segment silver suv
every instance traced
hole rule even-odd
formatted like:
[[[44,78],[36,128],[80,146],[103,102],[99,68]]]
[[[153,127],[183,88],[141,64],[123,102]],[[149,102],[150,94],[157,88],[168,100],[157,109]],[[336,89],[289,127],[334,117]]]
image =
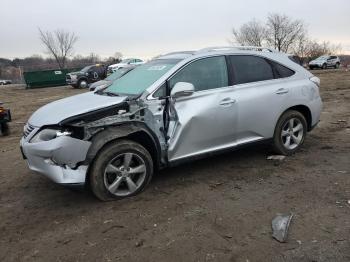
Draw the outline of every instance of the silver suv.
[[[334,56],[324,55],[325,56],[321,56],[316,59],[309,62],[309,66],[310,70],[317,68],[328,69],[326,68],[332,67],[336,69],[338,69],[340,66],[340,60],[338,56]]]
[[[136,68],[105,89],[69,97],[49,104],[36,111],[30,118],[25,127],[21,145],[23,155],[27,160],[30,169],[44,174],[57,183],[68,185],[89,185],[96,196],[102,200],[119,199],[137,194],[148,184],[156,170],[191,160],[200,158],[254,142],[271,141],[274,149],[279,154],[290,155],[297,151],[303,143],[306,135],[319,121],[322,105],[319,90],[320,80],[302,67],[291,60],[286,54],[258,47],[232,47],[228,48],[209,48],[204,50],[172,53],[160,57]]]

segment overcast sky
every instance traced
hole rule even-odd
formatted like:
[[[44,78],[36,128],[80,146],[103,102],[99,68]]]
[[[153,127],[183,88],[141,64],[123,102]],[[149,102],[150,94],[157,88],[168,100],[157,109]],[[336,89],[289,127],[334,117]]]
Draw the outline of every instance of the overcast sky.
[[[236,27],[254,18],[263,21],[270,12],[276,12],[286,14],[294,18],[304,20],[308,27],[310,36],[315,39],[341,43],[345,52],[350,54],[350,0],[226,0],[81,0],[0,0],[0,57],[14,58],[44,53],[44,49],[38,38],[38,26],[44,30],[53,30],[59,28],[73,31],[80,37],[75,47],[75,54],[86,55],[93,52],[105,57],[112,55],[117,51],[122,52],[125,57],[134,57],[149,58],[159,54],[172,51],[197,49],[210,46],[220,46],[229,44],[227,40],[231,37],[232,27]]]

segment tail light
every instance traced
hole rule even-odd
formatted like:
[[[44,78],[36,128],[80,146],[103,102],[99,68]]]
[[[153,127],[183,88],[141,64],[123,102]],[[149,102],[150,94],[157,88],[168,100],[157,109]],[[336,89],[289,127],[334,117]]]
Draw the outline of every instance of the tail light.
[[[320,79],[317,77],[314,76],[309,78],[311,82],[312,81],[314,83],[319,87],[320,87]]]

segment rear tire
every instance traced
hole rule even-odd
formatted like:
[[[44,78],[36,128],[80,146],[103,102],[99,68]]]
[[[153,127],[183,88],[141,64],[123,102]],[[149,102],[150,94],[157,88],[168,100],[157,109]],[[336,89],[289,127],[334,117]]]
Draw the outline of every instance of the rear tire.
[[[295,153],[302,145],[306,136],[307,132],[307,123],[305,117],[300,112],[293,110],[289,110],[282,115],[278,121],[275,130],[273,140],[273,148],[276,153],[283,155],[291,155]]]
[[[129,140],[119,140],[106,146],[100,151],[95,159],[89,172],[89,178],[91,190],[97,198],[103,201],[107,201],[129,197],[139,194],[147,185],[151,180],[153,173],[153,163],[151,155],[149,153],[144,147],[137,143]]]
[[[336,63],[335,68],[335,69],[339,69],[340,67],[340,63]]]

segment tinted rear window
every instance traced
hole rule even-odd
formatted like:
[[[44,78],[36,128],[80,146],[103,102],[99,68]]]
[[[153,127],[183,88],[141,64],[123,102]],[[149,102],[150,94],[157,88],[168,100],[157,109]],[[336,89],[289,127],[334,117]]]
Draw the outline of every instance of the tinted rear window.
[[[273,70],[270,64],[263,58],[255,56],[244,56],[238,55],[236,56],[231,56],[229,57],[231,64],[232,68],[231,68],[233,75],[234,80],[234,84],[239,84],[255,82],[267,80],[274,79],[274,75]]]
[[[270,63],[272,63],[276,71],[276,77],[274,78],[284,78],[292,76],[294,73],[294,71],[284,66],[274,62],[270,61]]]

